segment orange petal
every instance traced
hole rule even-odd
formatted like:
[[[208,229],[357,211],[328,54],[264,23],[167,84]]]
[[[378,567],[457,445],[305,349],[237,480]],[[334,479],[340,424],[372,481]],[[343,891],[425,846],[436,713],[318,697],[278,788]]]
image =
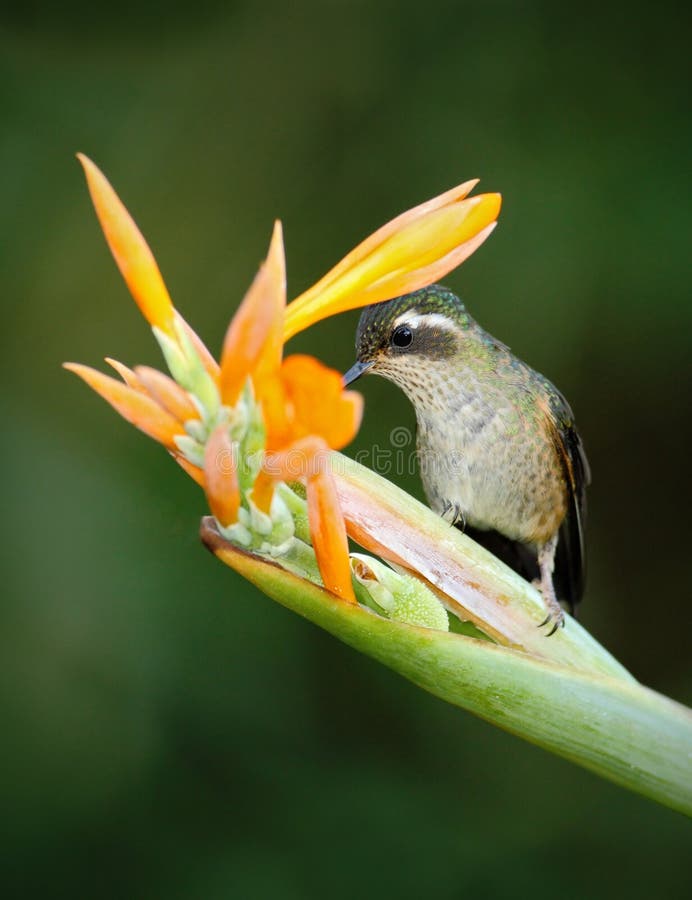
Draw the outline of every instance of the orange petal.
[[[255,490],[260,482],[262,490],[273,481],[303,481],[307,487],[308,514],[312,543],[325,587],[345,600],[356,603],[353,592],[346,531],[333,477],[329,468],[328,448],[322,438],[310,436],[296,441],[279,452],[265,454],[262,473],[255,483]]]
[[[112,358],[106,357],[105,360],[121,377],[125,384],[136,390],[143,391],[144,389],[138,378],[134,371],[119,361]]]
[[[356,392],[343,390],[341,374],[325,366],[314,357],[297,354],[286,358],[282,364],[281,375],[287,400],[292,406],[294,413],[293,430],[296,437],[310,434],[322,437],[328,446],[334,449],[340,449],[352,440],[360,427],[363,409],[363,397]]]
[[[231,405],[235,403],[248,376],[252,375],[257,387],[257,380],[276,372],[280,366],[283,337],[283,322],[286,298],[286,282],[285,261],[281,223],[276,221],[267,259],[259,270],[252,284],[230,324],[224,340],[221,362],[220,386],[223,402]]]
[[[441,277],[476,249],[490,233],[488,227],[496,221],[502,200],[499,194],[482,194],[427,211],[424,215],[409,219],[400,216],[400,226],[393,231],[366,256],[359,258],[353,266],[344,268],[340,275],[324,284],[319,283],[291,303],[286,310],[284,336],[285,340],[326,317],[397,296],[396,284],[406,284],[406,290],[413,290],[431,283],[428,279],[432,268]],[[380,289],[375,296],[373,285],[379,285]]]
[[[204,464],[204,487],[210,509],[219,523],[225,527],[237,521],[240,504],[240,494],[237,475],[237,462],[236,453],[225,425],[221,424],[211,434],[205,447]]]
[[[313,476],[307,482],[308,517],[312,542],[322,579],[326,588],[350,603],[356,603],[351,578],[347,535],[336,489],[331,473],[325,465]]]
[[[134,299],[148,322],[175,339],[174,322],[174,308],[151,250],[136,225],[105,176],[89,158],[80,153],[76,155],[83,167],[94,206],[110,249]]]
[[[295,417],[293,408],[286,396],[280,370],[272,377],[264,377],[258,385],[256,379],[257,398],[261,405],[262,413],[266,429],[266,448],[271,451],[278,450],[305,434],[304,430],[297,434],[293,426]]]
[[[190,397],[177,383],[160,371],[146,366],[136,366],[135,371],[136,376],[147,391],[160,405],[182,423],[190,419],[200,419],[199,411],[192,401]]]
[[[197,466],[193,464],[185,457],[179,453],[171,453],[172,456],[180,466],[198,485],[204,489],[205,483],[204,472]]]
[[[305,482],[316,474],[321,465],[321,457],[328,448],[323,439],[315,436],[307,436],[294,441],[279,451],[265,453],[263,464],[263,473],[274,481],[300,481]]]
[[[268,472],[262,469],[255,480],[252,490],[252,500],[259,510],[267,514],[269,513],[274,492],[275,480]]]
[[[110,404],[120,415],[136,427],[171,450],[177,450],[173,437],[185,433],[179,422],[147,395],[87,366],[74,363],[63,363],[64,368],[75,373]]]

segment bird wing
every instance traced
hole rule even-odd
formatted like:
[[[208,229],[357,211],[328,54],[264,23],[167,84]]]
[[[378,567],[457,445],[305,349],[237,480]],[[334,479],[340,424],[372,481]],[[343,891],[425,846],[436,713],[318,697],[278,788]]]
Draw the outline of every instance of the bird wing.
[[[561,526],[555,560],[554,582],[558,597],[568,603],[573,612],[582,597],[585,585],[586,565],[584,538],[586,514],[586,488],[591,480],[590,469],[581,438],[576,428],[571,408],[559,391],[550,384],[549,397],[546,412],[551,433],[563,467],[568,493],[567,512]]]

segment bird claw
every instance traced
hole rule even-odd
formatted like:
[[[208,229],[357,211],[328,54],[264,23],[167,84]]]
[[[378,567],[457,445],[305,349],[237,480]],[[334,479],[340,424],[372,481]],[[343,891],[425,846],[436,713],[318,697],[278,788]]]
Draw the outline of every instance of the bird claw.
[[[538,629],[552,624],[552,628],[546,633],[546,637],[551,637],[560,627],[565,628],[565,616],[564,612],[557,602],[551,597],[547,596],[543,588],[542,582],[538,579],[532,582],[533,586],[536,587],[543,597],[549,609],[548,615],[542,622],[537,625]]]
[[[453,527],[461,523],[461,530],[464,531],[466,524],[466,520],[460,505],[455,502],[445,501],[445,504],[441,513],[441,517]]]
[[[546,633],[546,637],[552,636],[560,627],[565,628],[565,618],[564,613],[560,607],[559,614],[555,614],[551,611],[543,621],[536,626],[539,628],[549,625],[552,621],[553,627]]]

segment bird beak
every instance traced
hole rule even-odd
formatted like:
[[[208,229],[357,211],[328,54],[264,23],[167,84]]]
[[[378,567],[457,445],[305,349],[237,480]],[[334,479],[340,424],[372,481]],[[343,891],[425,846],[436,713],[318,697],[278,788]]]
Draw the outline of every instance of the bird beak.
[[[369,369],[373,366],[374,362],[373,360],[365,362],[357,361],[345,374],[342,379],[342,383],[343,387],[346,387],[355,381]]]

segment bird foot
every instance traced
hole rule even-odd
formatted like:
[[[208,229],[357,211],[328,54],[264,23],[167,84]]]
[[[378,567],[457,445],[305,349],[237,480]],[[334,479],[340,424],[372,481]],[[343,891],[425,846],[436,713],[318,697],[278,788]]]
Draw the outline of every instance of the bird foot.
[[[445,504],[441,513],[441,517],[452,526],[460,525],[461,530],[464,531],[466,524],[466,520],[460,505],[455,502],[445,501]]]
[[[535,579],[532,583],[541,594],[548,609],[548,616],[536,627],[541,628],[552,624],[552,628],[546,633],[547,638],[551,636],[561,627],[565,628],[565,615],[552,589],[552,584],[548,587],[539,579]]]

